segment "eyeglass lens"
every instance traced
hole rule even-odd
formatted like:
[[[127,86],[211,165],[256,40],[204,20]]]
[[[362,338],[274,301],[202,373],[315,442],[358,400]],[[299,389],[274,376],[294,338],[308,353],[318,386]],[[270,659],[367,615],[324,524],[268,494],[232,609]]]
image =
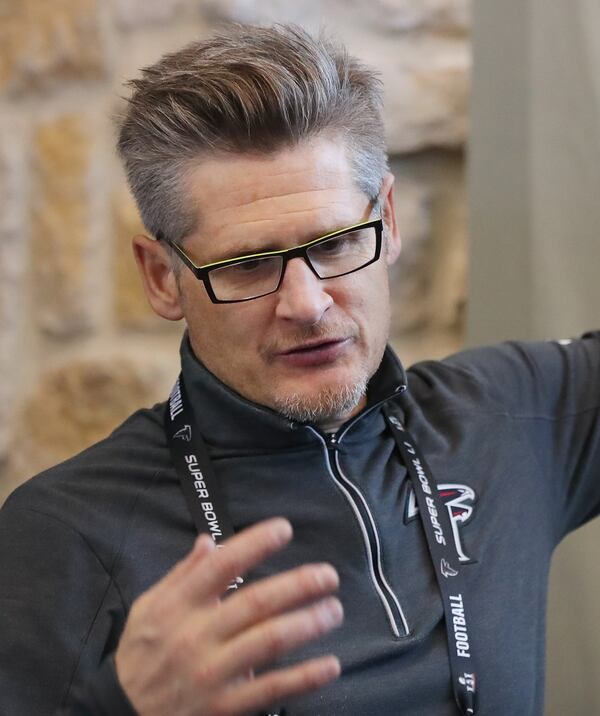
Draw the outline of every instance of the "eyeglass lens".
[[[275,291],[279,284],[284,262],[282,256],[268,256],[260,258],[250,258],[237,263],[215,268],[210,271],[209,278],[212,289],[217,299],[224,301],[233,301],[259,297]],[[375,227],[364,227],[323,241],[307,249],[306,255],[313,269],[321,279],[332,278],[358,270],[373,260],[377,246],[377,236]]]

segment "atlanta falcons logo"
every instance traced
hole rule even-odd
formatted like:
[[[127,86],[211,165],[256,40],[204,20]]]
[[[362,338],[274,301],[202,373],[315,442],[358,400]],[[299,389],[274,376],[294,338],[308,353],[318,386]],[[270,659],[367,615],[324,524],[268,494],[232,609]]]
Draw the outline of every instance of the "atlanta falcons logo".
[[[178,438],[183,440],[187,442],[191,441],[191,425],[186,425],[174,434],[174,438]]]
[[[476,561],[467,555],[463,548],[459,529],[459,525],[465,525],[470,521],[477,498],[474,490],[467,485],[454,483],[438,484],[439,495],[447,507],[452,529],[455,544],[459,560],[463,564],[472,563]],[[411,486],[407,496],[404,519],[406,524],[415,519],[419,512],[414,491]]]

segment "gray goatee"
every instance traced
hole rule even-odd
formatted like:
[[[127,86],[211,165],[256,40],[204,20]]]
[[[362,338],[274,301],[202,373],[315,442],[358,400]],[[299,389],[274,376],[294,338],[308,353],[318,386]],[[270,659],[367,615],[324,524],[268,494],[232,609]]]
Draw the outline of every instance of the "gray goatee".
[[[364,378],[353,384],[335,385],[320,391],[317,396],[311,396],[295,393],[277,398],[275,402],[275,409],[290,420],[297,422],[304,422],[321,423],[333,421],[355,409],[366,393],[367,380]]]

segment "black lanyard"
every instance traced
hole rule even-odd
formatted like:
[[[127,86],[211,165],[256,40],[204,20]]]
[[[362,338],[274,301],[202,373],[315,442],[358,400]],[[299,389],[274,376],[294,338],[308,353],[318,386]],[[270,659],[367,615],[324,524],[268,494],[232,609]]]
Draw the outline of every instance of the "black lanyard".
[[[476,702],[476,673],[469,636],[466,599],[466,582],[453,537],[449,515],[446,506],[440,498],[436,481],[423,456],[401,421],[399,413],[386,405],[383,411],[411,480],[437,581],[442,597],[446,628],[452,682],[455,698],[462,714],[470,716],[477,713]]]
[[[456,549],[447,508],[439,497],[437,484],[422,455],[394,410],[386,407],[384,413],[413,486],[420,516],[443,602],[453,689],[460,712],[465,716],[476,715],[476,680],[472,646],[469,638],[465,579]],[[182,376],[180,376],[173,389],[166,410],[166,433],[173,461],[197,531],[210,534],[218,547],[235,532],[211,463],[207,448],[189,407]],[[237,589],[242,580],[238,577],[227,589]]]
[[[166,434],[173,461],[197,531],[209,534],[217,546],[221,546],[222,542],[234,534],[233,526],[218,482],[214,473],[206,445],[196,425],[192,411],[189,407],[182,376],[180,376],[173,387],[166,409]],[[239,577],[229,585],[227,589],[235,589],[244,581]]]

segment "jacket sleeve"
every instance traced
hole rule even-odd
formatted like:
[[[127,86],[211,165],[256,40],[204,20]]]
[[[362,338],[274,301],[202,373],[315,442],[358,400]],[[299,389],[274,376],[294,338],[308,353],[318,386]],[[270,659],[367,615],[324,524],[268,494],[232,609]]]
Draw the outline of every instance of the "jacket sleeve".
[[[131,716],[135,713],[118,683],[112,656],[125,620],[125,609],[116,584],[107,569],[81,534],[55,516],[44,513],[43,509],[23,508],[10,499],[0,512],[0,713],[10,716]]]
[[[74,694],[72,704],[67,710],[61,712],[61,716],[111,716],[137,716],[137,712],[133,709],[118,680],[113,655],[111,654],[103,662],[100,667],[79,692]]]
[[[538,476],[553,493],[555,535],[557,542],[569,532],[600,514],[600,332],[591,332],[576,340],[523,343],[513,342],[490,348],[477,349],[460,354],[448,361],[453,367],[468,370],[484,385],[496,404],[513,419],[516,427],[536,456],[539,467]]]

